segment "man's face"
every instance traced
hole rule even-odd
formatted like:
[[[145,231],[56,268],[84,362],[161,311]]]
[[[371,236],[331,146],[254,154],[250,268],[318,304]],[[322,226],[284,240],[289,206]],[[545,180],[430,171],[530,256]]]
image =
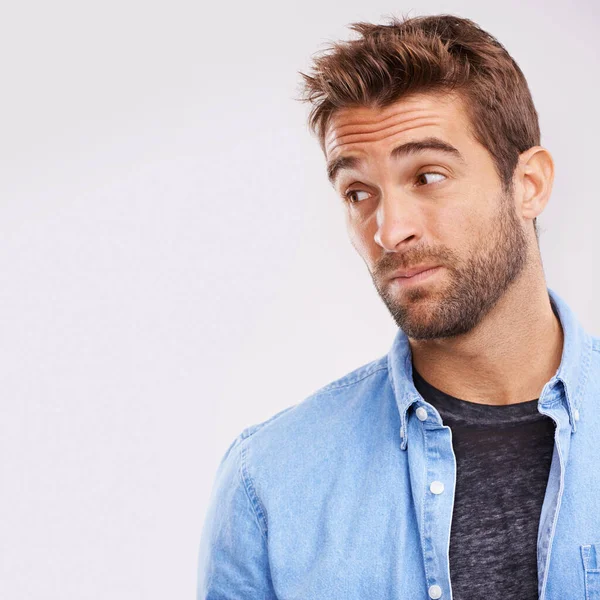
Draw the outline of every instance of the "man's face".
[[[420,94],[405,98],[382,110],[363,107],[340,110],[334,115],[326,132],[325,145],[328,167],[336,192],[345,201],[346,221],[351,241],[369,269],[374,285],[398,326],[411,338],[424,340],[456,336],[472,330],[501,297],[527,264],[530,240],[518,215],[513,195],[504,193],[491,156],[469,131],[470,124],[459,95]],[[397,278],[394,271],[424,266],[440,266],[425,277]],[[413,142],[428,142],[447,144],[447,149],[415,146]],[[392,150],[409,142],[414,145],[396,151],[393,156]],[[356,157],[353,161],[337,161],[343,157]],[[333,171],[334,160],[339,167]]]

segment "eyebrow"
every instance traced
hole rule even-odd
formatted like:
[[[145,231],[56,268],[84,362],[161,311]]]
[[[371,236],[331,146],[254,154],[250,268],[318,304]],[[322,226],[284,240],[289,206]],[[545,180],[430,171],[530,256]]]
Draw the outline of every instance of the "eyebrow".
[[[390,152],[390,157],[396,159],[400,157],[421,153],[430,150],[442,152],[452,156],[465,164],[465,159],[457,148],[437,137],[428,137],[421,140],[407,142],[396,147]],[[342,170],[356,168],[363,160],[356,156],[341,156],[331,161],[327,166],[327,174],[329,181],[333,184],[339,174]]]

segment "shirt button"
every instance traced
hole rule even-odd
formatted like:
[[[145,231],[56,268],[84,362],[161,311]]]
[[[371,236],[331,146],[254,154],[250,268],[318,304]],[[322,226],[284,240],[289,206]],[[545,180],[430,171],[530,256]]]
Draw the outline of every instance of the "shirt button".
[[[430,485],[430,491],[435,494],[441,494],[444,490],[444,485],[442,482],[438,481],[433,481]]]
[[[575,409],[574,412],[574,417],[575,421],[579,421],[580,416],[579,413],[578,409]]]
[[[440,599],[442,595],[442,591],[440,586],[436,584],[429,587],[428,592],[430,598],[434,600]]]
[[[420,407],[416,409],[416,414],[418,418],[420,421],[424,421],[427,419],[428,415],[426,409],[422,407]]]

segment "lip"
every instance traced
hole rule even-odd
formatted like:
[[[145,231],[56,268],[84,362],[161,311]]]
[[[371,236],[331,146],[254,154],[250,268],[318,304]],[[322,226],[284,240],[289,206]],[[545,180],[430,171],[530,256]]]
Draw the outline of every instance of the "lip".
[[[435,269],[439,267],[439,265],[421,265],[410,269],[400,270],[396,271],[390,279],[403,278],[409,279],[416,275],[426,271]]]
[[[420,283],[430,278],[440,271],[442,267],[440,266],[430,267],[420,268],[419,270],[415,269],[406,272],[412,272],[412,276],[396,276],[392,278],[393,284],[403,286]]]

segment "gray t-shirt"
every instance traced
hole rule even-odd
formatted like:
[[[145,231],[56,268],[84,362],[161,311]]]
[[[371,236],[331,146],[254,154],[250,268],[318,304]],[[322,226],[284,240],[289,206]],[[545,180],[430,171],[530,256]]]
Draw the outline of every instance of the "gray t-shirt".
[[[541,509],[544,498],[554,446],[555,422],[537,411],[537,399],[505,406],[479,404],[455,398],[433,387],[413,369],[413,378],[416,388],[426,401],[436,407],[445,425],[450,426],[457,467],[457,478],[449,548],[451,586],[454,600],[537,600],[537,536]]]

